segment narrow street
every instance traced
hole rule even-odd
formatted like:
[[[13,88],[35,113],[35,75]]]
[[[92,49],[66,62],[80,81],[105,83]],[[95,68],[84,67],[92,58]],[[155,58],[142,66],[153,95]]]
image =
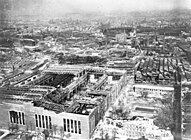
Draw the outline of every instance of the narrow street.
[[[109,108],[105,113],[105,115],[102,120],[101,119],[97,126],[96,131],[95,129],[94,134],[91,139],[92,140],[94,140],[96,138],[100,138],[101,133],[103,133],[105,134],[102,135],[104,135],[108,132],[104,132],[106,133],[103,132],[102,128],[103,126],[101,125],[104,125],[104,121],[106,117],[109,113],[110,110],[112,110],[112,107],[117,107],[119,102],[119,100],[124,101],[124,105],[126,102],[126,100],[123,100],[128,96],[128,92],[132,89],[132,85],[134,84],[134,80],[132,76],[130,76],[132,77],[128,76],[129,80],[127,83],[127,85],[122,88],[124,89],[122,89],[120,94],[113,105],[114,106],[109,107]],[[112,129],[114,129],[113,127]]]

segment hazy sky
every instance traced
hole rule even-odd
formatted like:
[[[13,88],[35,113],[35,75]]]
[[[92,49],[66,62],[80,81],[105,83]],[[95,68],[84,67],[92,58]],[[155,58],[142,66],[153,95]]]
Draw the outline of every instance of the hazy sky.
[[[129,11],[146,10],[151,10],[170,9],[176,8],[178,7],[191,8],[191,0],[44,0],[44,8],[45,8],[49,11],[56,11],[54,12],[63,11],[77,11],[81,10],[86,11],[94,11],[109,12],[119,10]]]
[[[14,7],[13,13],[24,14],[33,14],[54,15],[66,13],[71,12],[106,12],[106,13],[118,11],[126,12],[131,11],[135,11],[156,10],[168,10],[176,8],[191,8],[191,0],[11,0],[15,2],[11,4],[15,6]]]

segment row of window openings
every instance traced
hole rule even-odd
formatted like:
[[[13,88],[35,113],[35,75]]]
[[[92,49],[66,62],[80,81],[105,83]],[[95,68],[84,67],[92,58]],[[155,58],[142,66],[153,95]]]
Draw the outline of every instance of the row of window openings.
[[[63,119],[64,126],[64,130],[65,132],[69,132],[79,134],[81,134],[81,122],[79,121],[68,119]]]
[[[10,121],[12,123],[20,124],[21,125],[25,125],[25,116],[23,112],[9,111]]]
[[[144,89],[140,88],[137,88],[140,90],[144,90],[157,91],[166,92],[170,92],[172,91],[164,90],[152,89],[142,88]]]
[[[63,119],[64,125],[64,131],[67,132],[76,133],[81,134],[81,122],[79,121],[68,119]],[[43,128],[52,129],[51,117],[49,116],[39,115],[35,114],[36,126],[37,127]],[[21,112],[9,111],[10,116],[10,120],[12,124],[13,123],[25,125],[25,117],[23,112]]]
[[[39,115],[35,114],[36,127],[44,128],[48,129],[52,129],[51,117],[49,116]]]

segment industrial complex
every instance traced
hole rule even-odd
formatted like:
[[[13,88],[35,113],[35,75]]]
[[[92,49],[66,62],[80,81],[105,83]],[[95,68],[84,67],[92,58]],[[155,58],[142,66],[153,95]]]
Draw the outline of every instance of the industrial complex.
[[[42,71],[36,71],[28,70],[22,73],[10,76],[4,81],[5,85],[9,82],[9,86],[1,86],[1,99],[5,99],[1,106],[1,111],[4,115],[0,117],[5,120],[0,124],[9,127],[19,127],[19,129],[25,129],[27,128],[32,131],[42,130],[45,129],[52,130],[56,127],[55,135],[60,135],[60,130],[71,134],[71,138],[82,139],[89,139],[93,133],[98,123],[103,117],[106,111],[114,102],[119,95],[121,90],[126,84],[126,72],[122,70],[115,70],[85,66],[80,66],[51,64],[47,64]]]

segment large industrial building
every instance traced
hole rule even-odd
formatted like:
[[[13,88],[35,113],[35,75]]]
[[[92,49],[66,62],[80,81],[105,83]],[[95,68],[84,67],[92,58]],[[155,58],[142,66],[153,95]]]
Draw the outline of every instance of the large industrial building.
[[[126,71],[101,68],[97,67],[85,66],[49,64],[42,70],[28,70],[21,73],[16,73],[4,79],[2,86],[0,88],[0,107],[1,111],[0,120],[0,126],[3,128],[10,129],[15,128],[23,130],[40,131],[48,130],[52,136],[61,137],[68,134],[72,139],[90,139],[98,123],[102,118],[105,112],[112,104],[119,95],[121,90],[126,84]]]

